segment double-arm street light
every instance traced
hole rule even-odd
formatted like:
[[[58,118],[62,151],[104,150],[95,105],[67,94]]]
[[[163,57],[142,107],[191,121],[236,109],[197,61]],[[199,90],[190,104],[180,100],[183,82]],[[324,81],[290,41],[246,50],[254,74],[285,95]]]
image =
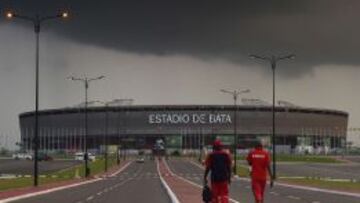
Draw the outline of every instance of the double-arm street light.
[[[105,76],[102,76],[91,78],[86,77],[82,78],[78,78],[71,76],[67,79],[74,81],[78,81],[83,83],[85,88],[85,102],[84,106],[85,122],[84,121],[85,129],[85,134],[83,142],[84,142],[84,154],[85,172],[85,177],[88,177],[90,173],[88,166],[88,149],[87,145],[88,131],[88,116],[87,112],[88,100],[88,93],[89,83],[93,81],[99,80],[105,78]]]
[[[273,56],[275,55],[270,56],[266,56],[250,55],[250,58],[254,59],[258,59],[266,61],[270,63],[271,65],[272,72],[273,78],[273,95],[272,114],[272,136],[273,162],[273,178],[276,179],[276,144],[275,137],[276,139],[275,132],[275,74],[277,62],[283,60],[292,59],[296,58],[294,54],[288,54],[290,55],[280,56]]]
[[[32,16],[28,16],[20,15],[16,13],[10,11],[5,14],[7,19],[12,19],[16,18],[28,21],[34,24],[34,30],[36,37],[36,43],[35,66],[35,113],[34,132],[34,136],[33,140],[34,146],[34,180],[33,184],[34,186],[38,186],[38,135],[39,127],[38,120],[39,98],[39,41],[41,24],[46,21],[63,18],[68,18],[69,14],[67,12],[63,12],[52,16],[46,16],[42,17],[37,14],[38,15]]]
[[[234,126],[233,124],[234,130],[234,142],[233,147],[234,155],[234,159],[233,174],[236,175],[237,173],[237,140],[238,142],[237,133],[237,101],[238,97],[240,94],[249,93],[250,91],[250,89],[240,90],[229,90],[221,89],[220,91],[224,93],[226,93],[232,95],[234,100]]]

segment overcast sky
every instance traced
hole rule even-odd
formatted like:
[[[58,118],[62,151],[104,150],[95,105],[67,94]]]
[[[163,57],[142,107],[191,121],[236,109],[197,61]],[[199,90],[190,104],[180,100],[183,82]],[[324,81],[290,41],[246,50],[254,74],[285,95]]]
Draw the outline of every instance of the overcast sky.
[[[70,106],[81,102],[83,98],[83,86],[65,79],[68,75],[81,76],[91,76],[106,75],[106,80],[93,82],[90,88],[90,99],[99,100],[111,100],[117,98],[134,98],[136,104],[228,104],[232,102],[230,97],[219,92],[220,88],[238,89],[250,88],[252,92],[244,97],[251,98],[260,98],[271,102],[271,74],[269,64],[249,59],[248,54],[277,55],[292,53],[297,55],[296,60],[279,62],[277,72],[277,98],[308,107],[317,107],[343,110],[350,113],[350,126],[360,126],[360,97],[358,93],[360,70],[360,38],[360,27],[357,22],[360,17],[360,0],[284,0],[186,1],[175,0],[129,1],[108,0],[104,1],[88,0],[59,0],[55,1],[43,0],[0,0],[0,10],[14,9],[18,14],[29,15],[51,15],[63,9],[70,10],[71,18],[64,21],[60,20],[44,23],[41,31],[40,80],[40,109]],[[2,134],[10,132],[16,134],[18,127],[18,113],[34,110],[34,60],[35,40],[32,25],[20,20],[6,21],[3,17],[0,21],[0,113],[0,130]]]

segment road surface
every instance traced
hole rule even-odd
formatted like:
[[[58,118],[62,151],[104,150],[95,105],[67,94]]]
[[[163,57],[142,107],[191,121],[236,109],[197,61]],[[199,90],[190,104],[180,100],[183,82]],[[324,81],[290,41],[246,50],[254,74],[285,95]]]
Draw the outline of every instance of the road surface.
[[[121,202],[128,203],[139,203],[143,202],[160,203],[169,203],[170,200],[166,192],[162,187],[157,171],[155,161],[147,161],[144,163],[132,163],[121,173],[114,177],[109,177],[103,180],[97,182],[84,185],[47,194],[13,202],[18,203],[86,203],[117,203]]]
[[[336,195],[328,193],[316,192],[298,189],[294,189],[286,187],[280,186],[276,186],[271,189],[267,188],[266,197],[266,203],[290,203],[288,202],[296,203],[339,203],[343,202],[350,203],[359,203],[359,199],[355,197],[344,196],[340,195]],[[197,166],[187,161],[182,160],[178,159],[168,161],[169,166],[174,173],[195,183],[202,185],[203,170]],[[249,203],[254,202],[252,195],[250,184],[249,182],[241,180],[237,180],[232,182],[231,187],[231,197],[237,201],[239,201],[242,203]]]

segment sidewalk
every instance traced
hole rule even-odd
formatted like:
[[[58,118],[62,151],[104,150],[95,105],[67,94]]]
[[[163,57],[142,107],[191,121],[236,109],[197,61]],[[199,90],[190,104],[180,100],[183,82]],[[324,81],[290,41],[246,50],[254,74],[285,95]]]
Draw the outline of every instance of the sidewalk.
[[[164,160],[160,160],[159,163],[159,168],[161,175],[165,181],[169,186],[176,196],[181,203],[202,203],[202,198],[201,196],[202,192],[200,188],[193,185],[183,180],[171,173],[164,163]]]
[[[106,177],[110,175],[115,173],[122,168],[129,162],[127,161],[123,162],[118,166],[113,167],[106,173],[97,174],[96,176],[87,178],[75,179],[71,180],[52,183],[44,184],[45,185],[40,185],[37,187],[29,187],[13,189],[8,190],[0,192],[0,201],[8,198],[15,197],[22,195],[25,195],[33,193],[50,191],[58,188],[62,188],[67,186],[76,185],[88,182],[95,182],[99,180],[101,180],[102,179],[97,177]]]

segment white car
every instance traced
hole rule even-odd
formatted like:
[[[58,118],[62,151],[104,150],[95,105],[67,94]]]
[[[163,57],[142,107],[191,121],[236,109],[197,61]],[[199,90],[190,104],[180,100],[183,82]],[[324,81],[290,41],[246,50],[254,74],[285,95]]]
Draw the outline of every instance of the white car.
[[[138,163],[144,163],[145,162],[145,158],[143,157],[138,157],[136,161]]]
[[[75,160],[83,161],[84,159],[84,155],[86,154],[82,152],[79,152],[75,153]],[[95,155],[94,155],[90,153],[88,153],[88,160],[91,161],[95,161],[96,159]]]
[[[13,154],[12,157],[13,159],[18,160],[32,160],[33,158],[34,157],[30,154],[26,153],[15,153],[17,154]]]

